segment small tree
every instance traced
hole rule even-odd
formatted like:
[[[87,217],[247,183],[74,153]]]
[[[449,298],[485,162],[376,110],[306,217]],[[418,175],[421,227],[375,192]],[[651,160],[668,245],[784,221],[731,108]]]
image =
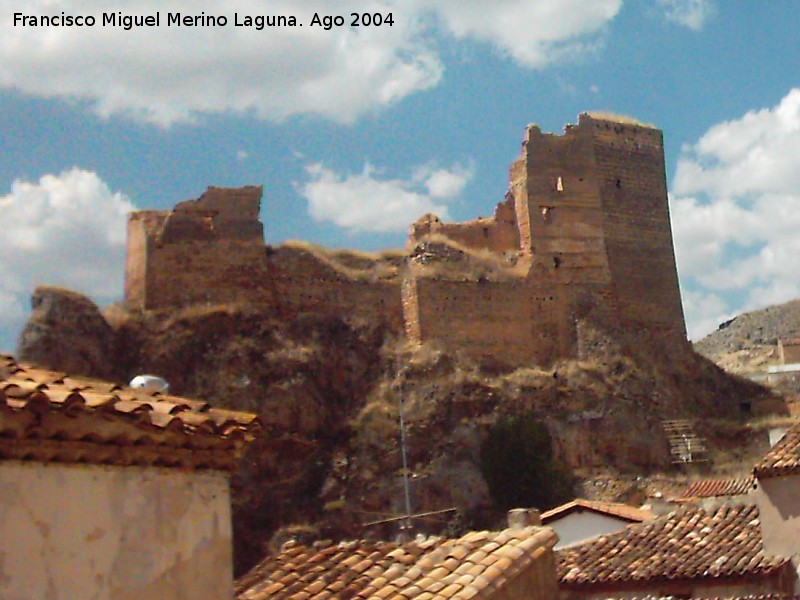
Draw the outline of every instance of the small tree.
[[[574,477],[568,467],[553,457],[551,438],[545,424],[529,413],[499,416],[490,429],[481,449],[481,468],[495,505],[502,510],[518,507],[532,507],[545,510],[569,500],[573,497]]]

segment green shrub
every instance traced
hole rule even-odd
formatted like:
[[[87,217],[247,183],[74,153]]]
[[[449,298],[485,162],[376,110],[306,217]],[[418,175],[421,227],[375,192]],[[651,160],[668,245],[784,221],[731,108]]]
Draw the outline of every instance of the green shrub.
[[[575,479],[568,467],[553,457],[551,439],[547,427],[532,414],[500,415],[490,429],[481,449],[481,469],[495,504],[500,509],[531,507],[546,510],[572,499]]]

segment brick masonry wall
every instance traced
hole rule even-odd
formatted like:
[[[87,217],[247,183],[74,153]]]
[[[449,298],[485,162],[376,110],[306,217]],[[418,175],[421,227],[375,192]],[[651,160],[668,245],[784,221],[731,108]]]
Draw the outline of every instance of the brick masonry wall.
[[[596,166],[603,206],[603,227],[612,280],[612,288],[619,301],[620,319],[635,331],[686,338],[669,216],[662,137],[658,129],[604,121],[587,120],[592,130]]]
[[[147,279],[150,267],[148,257],[149,240],[152,232],[159,229],[167,214],[157,211],[142,211],[130,214],[127,225],[127,240],[125,272],[125,286],[124,293],[125,303],[128,308],[144,309],[147,305]]]
[[[550,286],[532,286],[522,280],[514,282],[458,281],[418,278],[405,283],[403,290],[406,315],[415,315],[408,320],[407,333],[413,341],[439,340],[451,348],[481,359],[517,364],[526,362],[547,363],[561,355],[563,307],[559,302],[555,289]]]
[[[306,312],[341,316],[347,320],[359,320],[374,323],[385,323],[398,332],[403,329],[400,285],[400,280],[373,280],[348,277],[307,251],[290,248],[279,248],[268,257],[268,280],[272,286],[276,309],[281,316],[289,317]]]
[[[256,303],[288,319],[305,312],[337,316],[350,321],[358,320],[387,324],[396,331],[402,331],[400,280],[377,280],[346,276],[311,252],[293,248],[268,249],[264,243],[262,226],[258,219],[261,188],[247,187],[235,189],[211,188],[200,199],[179,203],[173,211],[145,211],[134,213],[129,217],[125,301],[129,309],[158,309],[179,308],[195,304]]]
[[[269,286],[264,249],[256,244],[228,239],[178,241],[161,245],[153,241],[149,252],[146,303],[143,308],[151,309],[184,307],[193,304],[215,304],[245,301],[263,303],[271,303],[274,299]]]
[[[505,200],[497,205],[493,217],[481,217],[477,219],[461,223],[444,223],[437,217],[431,214],[425,215],[411,226],[409,236],[409,248],[413,248],[416,244],[427,236],[433,234],[443,235],[455,242],[468,248],[482,250],[488,250],[498,254],[509,253],[516,253],[519,247],[519,232],[517,224],[513,196],[509,195]]]
[[[522,155],[511,175],[523,181],[512,181],[512,188],[519,190],[526,195],[517,198],[517,208],[528,215],[527,231],[521,231],[520,238],[526,241],[521,250],[539,258],[539,262],[552,265],[555,277],[564,283],[573,284],[584,282],[609,282],[610,276],[604,238],[602,205],[599,193],[591,139],[583,128],[571,127],[561,136],[542,133],[537,126],[527,129]]]
[[[200,199],[179,203],[172,212],[147,211],[133,214],[129,220],[125,302],[128,307],[145,309],[179,307],[197,303],[256,302],[270,307],[286,319],[306,311],[389,325],[415,341],[436,341],[481,359],[516,364],[545,363],[582,353],[575,320],[591,308],[602,311],[603,318],[639,333],[686,340],[669,220],[661,131],[650,127],[581,115],[578,126],[568,126],[563,135],[545,134],[533,125],[527,129],[521,157],[511,165],[509,192],[492,217],[448,225],[427,214],[411,226],[410,245],[429,234],[441,234],[464,246],[498,253],[519,253],[518,270],[529,270],[503,281],[470,281],[410,275],[385,279],[332,264],[324,255],[296,247],[266,248],[258,215],[262,188],[210,188]]]

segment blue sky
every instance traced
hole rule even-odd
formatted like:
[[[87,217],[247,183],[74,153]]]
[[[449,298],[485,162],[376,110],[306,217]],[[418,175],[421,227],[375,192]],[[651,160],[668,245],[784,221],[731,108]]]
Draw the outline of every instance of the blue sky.
[[[459,0],[303,1],[201,0],[190,4],[166,1],[58,0],[0,1],[0,350],[12,350],[35,284],[56,284],[83,291],[102,304],[121,299],[126,212],[134,208],[163,209],[202,193],[207,186],[265,185],[262,213],[268,243],[301,238],[328,246],[373,249],[402,246],[409,223],[428,210],[452,221],[489,215],[506,190],[508,165],[517,156],[526,123],[558,132],[585,110],[603,110],[632,116],[664,129],[673,227],[689,334],[696,340],[732,314],[800,296],[800,271],[794,264],[800,245],[800,45],[800,4],[794,1],[625,0]],[[309,25],[314,14],[392,13],[393,26],[325,29]],[[95,27],[14,26],[13,15],[61,15],[97,16]],[[128,15],[162,14],[162,26],[126,29],[99,25],[102,12],[121,12]],[[233,15],[294,15],[303,27],[236,28]],[[166,27],[166,12],[227,16],[225,27]]]

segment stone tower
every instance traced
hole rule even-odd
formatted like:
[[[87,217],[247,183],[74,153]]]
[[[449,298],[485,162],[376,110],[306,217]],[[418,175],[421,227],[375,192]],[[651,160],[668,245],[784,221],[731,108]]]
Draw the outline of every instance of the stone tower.
[[[662,133],[659,129],[623,118],[582,114],[577,126],[568,126],[563,135],[544,134],[534,125],[527,129],[520,158],[511,165],[510,187],[515,200],[521,255],[532,263],[548,270],[559,284],[571,286],[572,296],[593,287],[612,307],[622,326],[631,330],[686,337],[669,216]]]

